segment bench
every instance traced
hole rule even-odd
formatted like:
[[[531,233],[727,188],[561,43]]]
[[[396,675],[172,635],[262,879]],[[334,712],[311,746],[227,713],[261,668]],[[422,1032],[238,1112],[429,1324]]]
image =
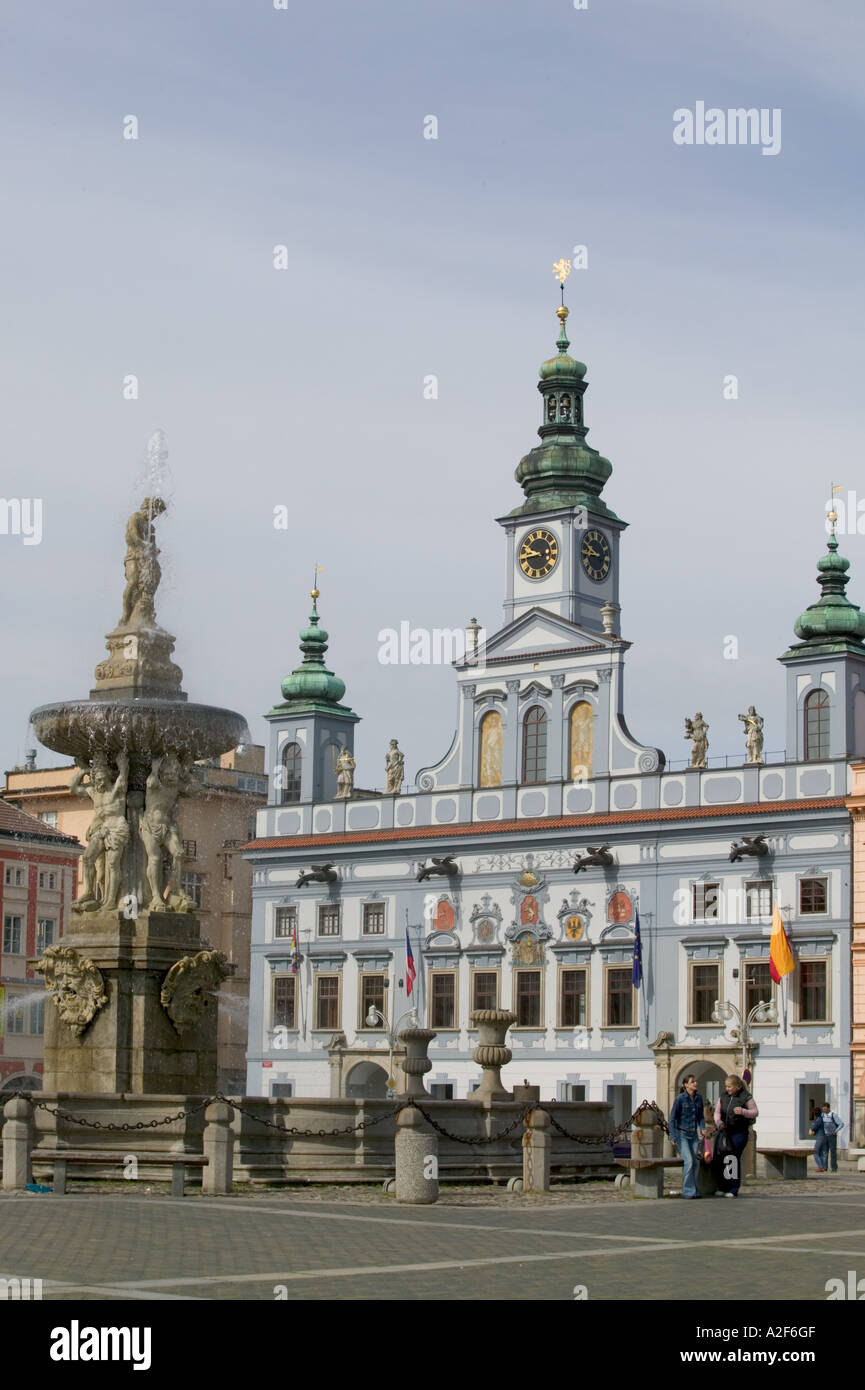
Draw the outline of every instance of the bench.
[[[776,1148],[758,1148],[756,1153],[766,1159],[767,1168],[769,1175],[787,1179],[805,1179],[807,1175],[807,1161],[814,1151],[810,1149]]]
[[[53,1191],[55,1195],[65,1195],[68,1165],[119,1165],[125,1167],[130,1158],[135,1158],[137,1166],[161,1167],[172,1166],[171,1191],[173,1197],[183,1197],[185,1193],[185,1168],[202,1168],[210,1162],[206,1156],[187,1154],[131,1154],[127,1152],[111,1151],[100,1152],[70,1149],[42,1149],[31,1151],[31,1160],[38,1162],[47,1161],[52,1163],[54,1172]]]
[[[655,1199],[663,1197],[663,1169],[683,1166],[683,1158],[615,1158],[616,1165],[629,1170],[633,1173],[633,1190],[635,1196]]]

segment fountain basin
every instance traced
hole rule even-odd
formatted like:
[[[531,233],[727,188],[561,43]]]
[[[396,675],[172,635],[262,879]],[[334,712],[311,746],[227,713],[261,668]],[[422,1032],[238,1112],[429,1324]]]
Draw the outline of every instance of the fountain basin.
[[[29,715],[37,740],[48,748],[74,758],[92,758],[95,752],[115,753],[121,749],[150,758],[172,750],[193,760],[198,760],[216,756],[252,739],[246,719],[235,711],[180,700],[147,698],[143,699],[78,700],[57,702],[37,708]]]

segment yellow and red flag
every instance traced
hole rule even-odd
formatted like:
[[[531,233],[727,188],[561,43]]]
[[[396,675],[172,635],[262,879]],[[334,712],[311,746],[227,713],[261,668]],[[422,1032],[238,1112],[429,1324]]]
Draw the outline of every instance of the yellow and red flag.
[[[776,906],[774,910],[770,943],[770,971],[771,977],[776,984],[787,974],[793,971],[795,967],[795,963],[790,943],[784,927],[779,908]]]

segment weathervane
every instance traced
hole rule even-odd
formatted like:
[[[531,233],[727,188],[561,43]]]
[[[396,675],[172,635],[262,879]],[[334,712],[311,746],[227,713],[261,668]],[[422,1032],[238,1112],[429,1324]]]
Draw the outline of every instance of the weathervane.
[[[561,289],[562,305],[564,304],[564,284],[570,273],[572,268],[570,259],[560,258],[553,266],[554,277],[559,280]]]

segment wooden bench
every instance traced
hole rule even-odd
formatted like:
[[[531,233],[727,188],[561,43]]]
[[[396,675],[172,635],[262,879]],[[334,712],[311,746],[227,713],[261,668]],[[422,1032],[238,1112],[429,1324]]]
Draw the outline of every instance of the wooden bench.
[[[663,1197],[663,1172],[664,1168],[683,1167],[683,1158],[615,1158],[616,1165],[629,1170],[633,1173],[633,1191],[636,1196],[656,1199]]]
[[[767,1168],[770,1175],[786,1179],[805,1179],[807,1175],[807,1162],[814,1152],[810,1149],[776,1148],[758,1148],[757,1153],[766,1159]]]
[[[36,1149],[31,1152],[31,1160],[38,1162],[47,1161],[52,1163],[54,1172],[53,1191],[54,1195],[65,1195],[68,1165],[99,1165],[106,1166],[119,1165],[125,1167],[130,1158],[134,1158],[139,1167],[161,1167],[170,1166],[172,1170],[171,1185],[172,1197],[183,1197],[185,1193],[185,1168],[202,1168],[210,1162],[207,1157],[199,1155],[163,1153],[132,1154],[118,1151],[92,1151],[69,1149]]]

